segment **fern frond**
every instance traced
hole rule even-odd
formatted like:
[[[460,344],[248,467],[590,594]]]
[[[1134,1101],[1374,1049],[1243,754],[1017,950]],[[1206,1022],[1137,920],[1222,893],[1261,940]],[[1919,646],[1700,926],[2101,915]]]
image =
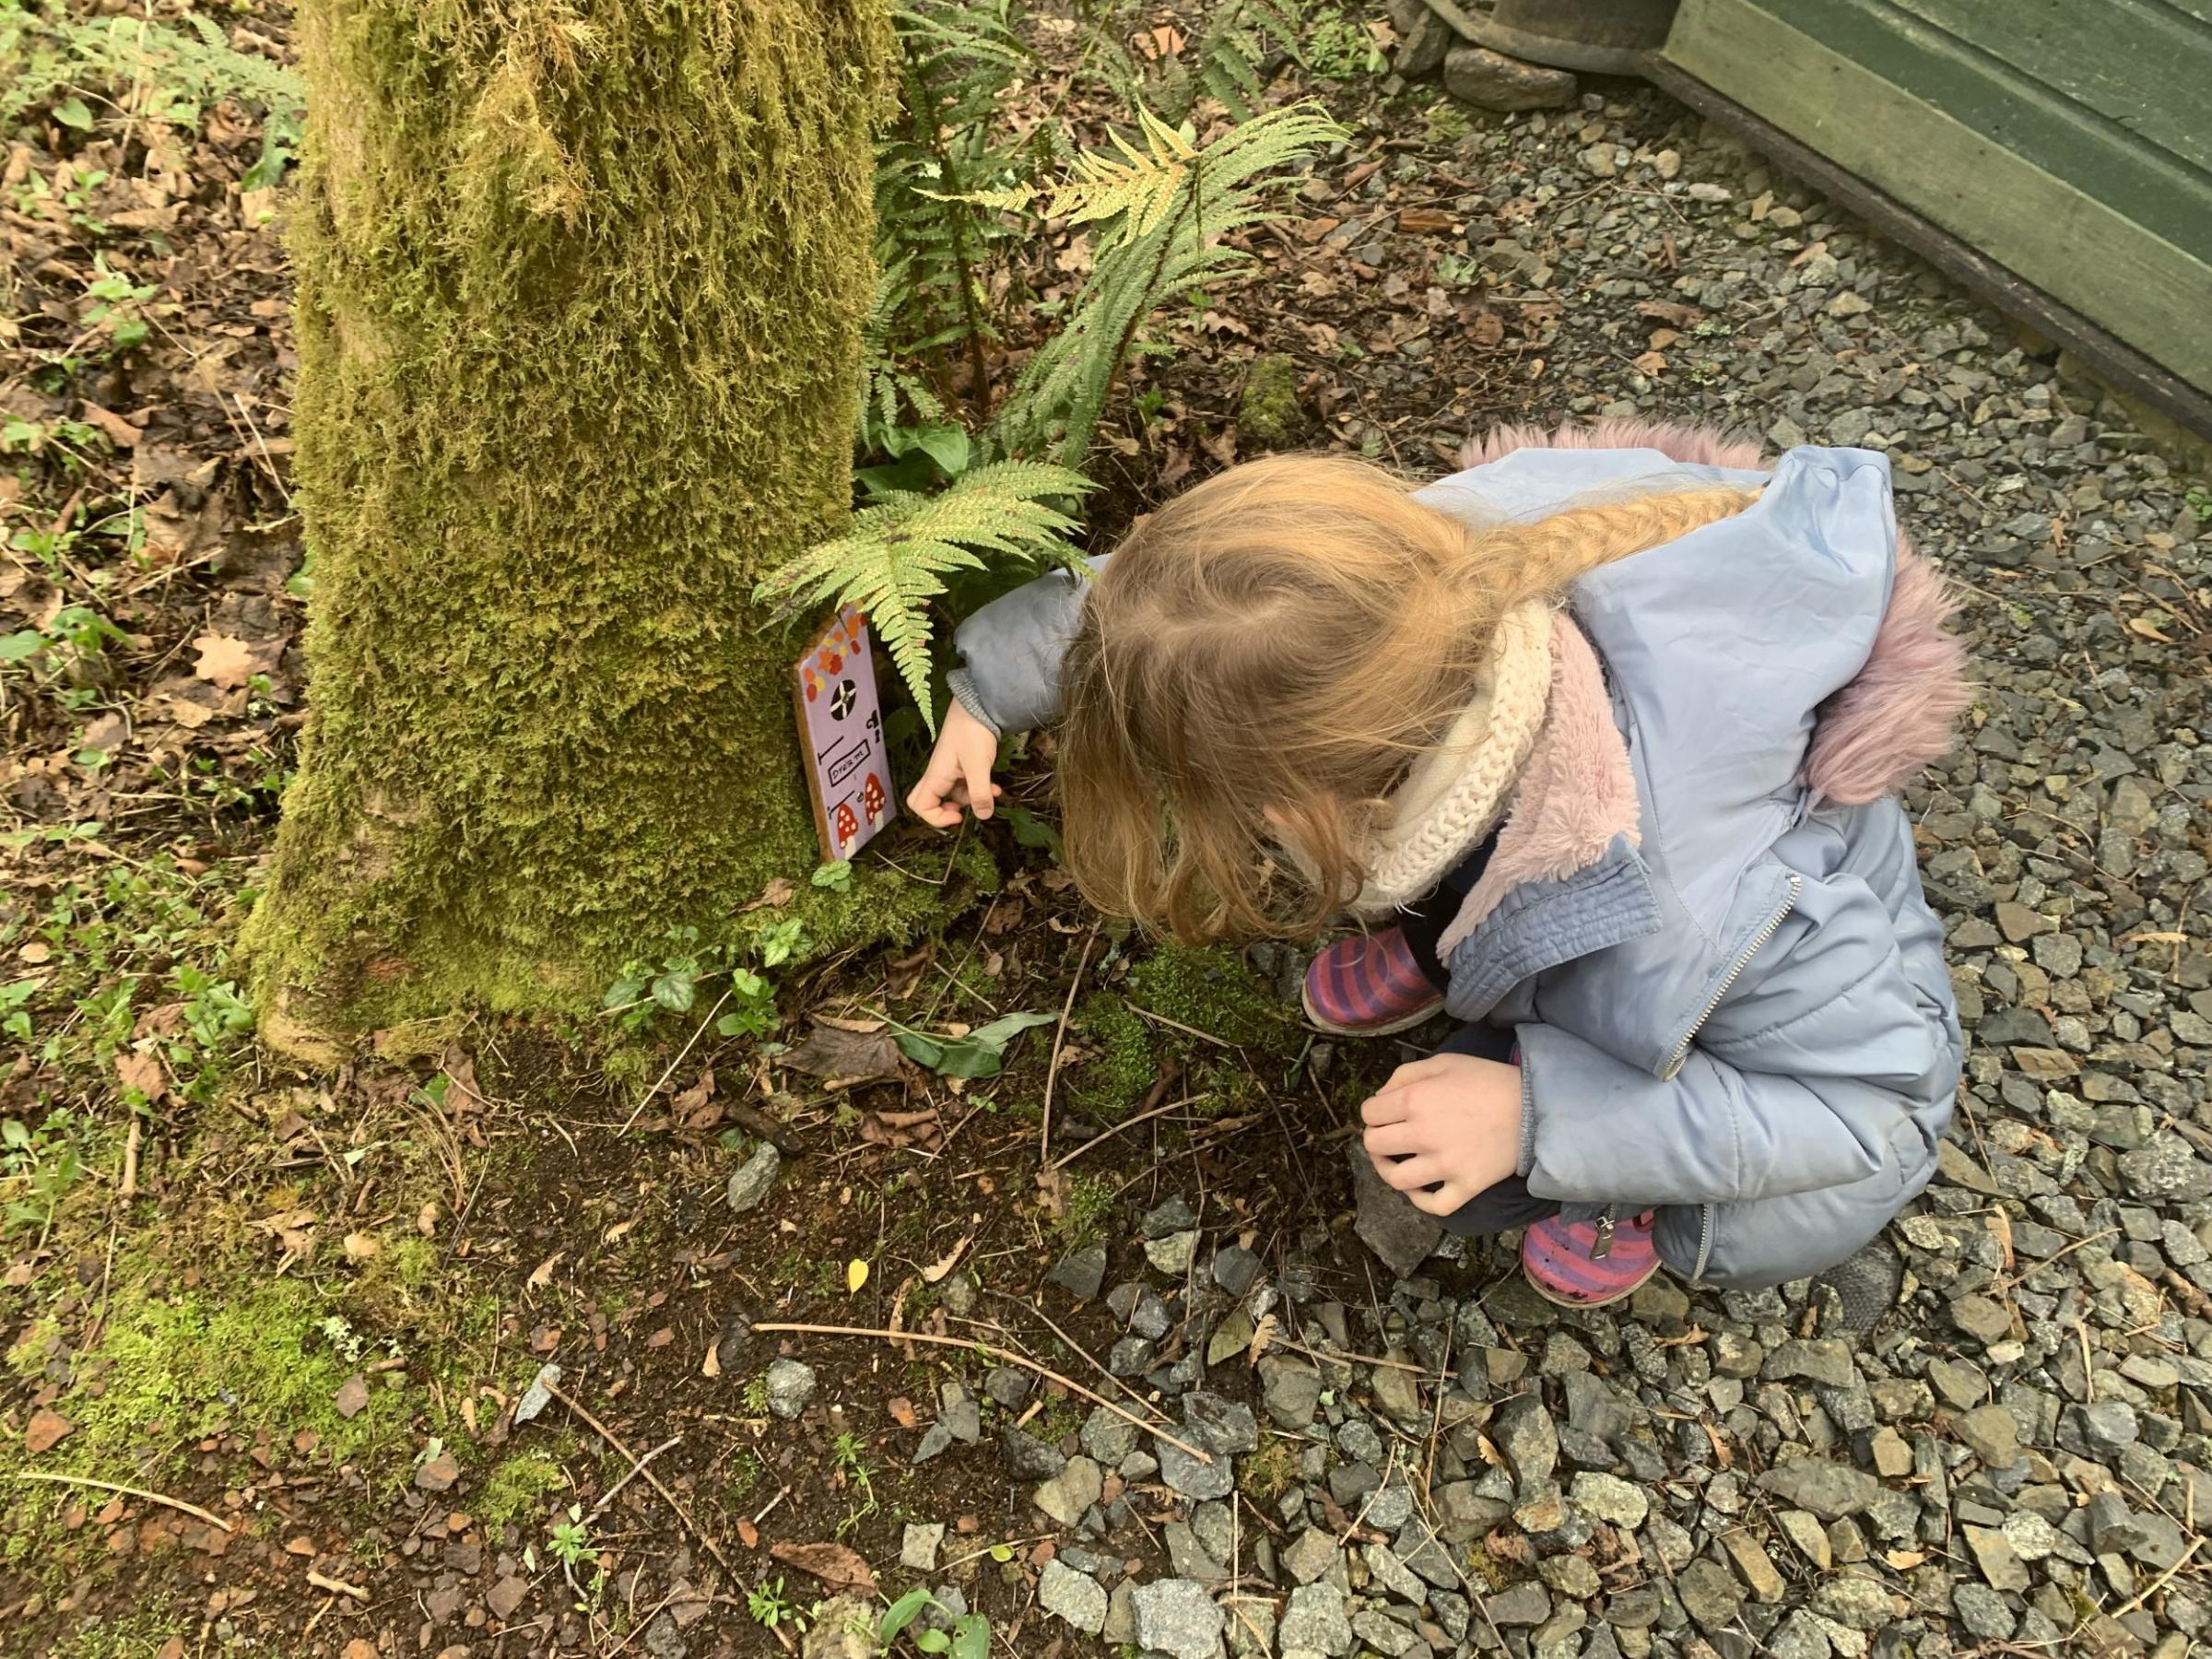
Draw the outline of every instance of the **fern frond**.
[[[1041,565],[1064,562],[1073,555],[1065,537],[1077,526],[1054,502],[1077,499],[1094,487],[1081,476],[1054,465],[1005,461],[971,470],[935,497],[894,490],[855,513],[844,536],[818,545],[759,585],[755,598],[797,605],[830,600],[865,611],[934,733],[936,722],[930,694],[930,602],[945,592],[945,578],[962,571],[985,568],[984,554]]]
[[[1145,150],[1116,137],[1123,159],[1087,154],[1048,200],[1048,211],[1077,200],[1103,210],[1092,271],[1074,301],[1065,326],[1038,347],[997,416],[996,435],[1005,451],[1077,465],[1087,453],[1122,367],[1146,321],[1167,299],[1248,259],[1222,240],[1236,231],[1278,217],[1266,204],[1268,193],[1288,181],[1277,170],[1347,135],[1316,103],[1303,102],[1256,114],[1199,147],[1140,108]]]

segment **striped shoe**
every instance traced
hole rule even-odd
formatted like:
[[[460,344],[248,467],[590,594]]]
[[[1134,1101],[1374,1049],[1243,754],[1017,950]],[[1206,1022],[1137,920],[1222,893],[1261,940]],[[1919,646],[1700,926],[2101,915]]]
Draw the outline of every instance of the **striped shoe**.
[[[1558,1306],[1594,1309],[1626,1298],[1650,1279],[1660,1265],[1653,1240],[1654,1213],[1648,1211],[1630,1219],[1617,1222],[1610,1215],[1571,1224],[1554,1217],[1527,1226],[1520,1253],[1525,1275],[1538,1294]]]
[[[1379,1036],[1407,1030],[1427,1020],[1442,1008],[1443,997],[1422,972],[1401,930],[1394,926],[1384,931],[1351,936],[1328,946],[1312,959],[1304,978],[1303,1005],[1310,1022],[1323,1031],[1346,1037]]]

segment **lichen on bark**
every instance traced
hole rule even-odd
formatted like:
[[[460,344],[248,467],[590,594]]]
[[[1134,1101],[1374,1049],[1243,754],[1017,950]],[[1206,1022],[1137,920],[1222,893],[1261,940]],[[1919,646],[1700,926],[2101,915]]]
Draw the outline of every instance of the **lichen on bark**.
[[[342,1032],[466,1004],[530,1010],[582,1005],[676,923],[716,930],[780,875],[804,880],[816,858],[784,672],[796,642],[765,627],[749,601],[757,579],[841,525],[847,510],[860,327],[871,292],[871,126],[886,95],[889,41],[885,0],[303,0],[299,33],[312,101],[292,238],[299,279],[298,478],[316,582],[307,635],[310,712],[267,884],[245,938],[263,1007],[283,1025]],[[880,909],[914,912],[892,874],[878,871],[813,921],[823,935],[859,930]]]

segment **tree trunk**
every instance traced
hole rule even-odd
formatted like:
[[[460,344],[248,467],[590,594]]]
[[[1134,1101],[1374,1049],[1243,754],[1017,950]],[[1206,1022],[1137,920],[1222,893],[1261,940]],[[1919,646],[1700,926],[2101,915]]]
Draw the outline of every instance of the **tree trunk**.
[[[847,510],[861,324],[871,295],[871,124],[884,92],[889,33],[881,0],[302,0],[299,27],[311,98],[307,164],[295,210],[300,349],[296,420],[300,492],[311,547],[310,712],[266,889],[246,939],[271,1034],[349,1031],[477,1003],[508,1010],[574,1007],[594,1002],[625,958],[665,949],[671,925],[722,929],[778,875],[805,880],[816,858],[785,670],[799,642],[764,629],[749,600],[756,580],[841,524]]]

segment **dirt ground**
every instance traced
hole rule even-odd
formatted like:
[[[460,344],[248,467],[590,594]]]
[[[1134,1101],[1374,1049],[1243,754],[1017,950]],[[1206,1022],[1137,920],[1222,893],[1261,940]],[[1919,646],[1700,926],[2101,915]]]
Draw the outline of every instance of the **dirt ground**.
[[[1403,1282],[1359,1241],[1346,1159],[1360,1097],[1420,1041],[1321,1042],[1296,1018],[1294,957],[1152,947],[1097,924],[1052,858],[1046,743],[1012,772],[1018,812],[978,830],[999,880],[916,950],[813,964],[780,985],[778,1029],[727,1041],[694,1017],[530,1025],[470,1018],[380,1034],[374,1054],[332,1077],[293,1076],[256,1053],[227,951],[272,831],[302,695],[298,635],[312,578],[288,486],[290,338],[279,192],[258,181],[265,135],[246,102],[214,100],[188,124],[75,115],[57,96],[21,114],[5,164],[0,627],[53,641],[0,667],[0,1010],[12,1056],[0,1081],[0,1650],[14,1655],[795,1653],[816,1602],[855,1587],[887,1600],[926,1584],[1018,1656],[1104,1651],[1039,1602],[1054,1560],[1102,1583],[1189,1577],[1194,1500],[1153,1460],[1089,1459],[1113,1406],[1171,1426],[1157,1377],[1180,1368],[1230,1403],[1263,1403],[1263,1359],[1324,1351],[1322,1378],[1363,1399],[1455,1362],[1406,1335],[1436,1305],[1511,1306],[1508,1257],[1477,1249]],[[1357,13],[1277,88],[1320,95],[1357,135],[1298,188],[1289,220],[1253,238],[1258,274],[1166,324],[1143,405],[1111,421],[1101,538],[1180,482],[1265,447],[1249,430],[1441,473],[1465,434],[1498,420],[1643,411],[1732,423],[1778,444],[1806,436],[1800,337],[1734,251],[1784,233],[1884,284],[1880,323],[2002,339],[2002,324],[1643,88],[1595,82],[1564,112],[1499,118],[1383,74]],[[1222,1592],[1271,1596],[1297,1489],[1345,1540],[1371,1535],[1359,1498],[1340,1509],[1293,1435],[1239,1461]],[[953,1039],[1010,1014],[1038,1015],[995,1075],[959,1080],[900,1053],[900,1031]],[[1441,1387],[1404,1439],[1436,1474],[1441,1430],[1469,1427],[1467,1479],[1500,1459],[1488,1415],[1447,1423]],[[1100,1529],[1053,1519],[1033,1500],[1076,1459],[1102,1473]],[[1664,1348],[1759,1319],[1704,1300],[1670,1312]],[[232,44],[284,62],[288,21],[276,7],[229,15]],[[2185,654],[2206,635],[2168,600],[2131,642]],[[1490,1354],[1551,1358],[1559,1331],[1500,1317]],[[1046,299],[1077,268],[1064,236],[1038,248],[1028,280]],[[1262,354],[1288,357],[1291,409],[1247,397]],[[1535,1583],[1509,1546],[1477,1551],[1486,1589]],[[1971,493],[1987,480],[1934,444],[1899,447]],[[1104,1293],[1126,1280],[1166,1299],[1157,1336],[1130,1337],[1139,1298]],[[2143,935],[2202,954],[2203,922],[2184,909]],[[779,1166],[749,1208],[728,1190],[773,1147]],[[1633,1551],[1600,1560],[1615,1598],[1643,1582]],[[895,863],[930,834],[909,822],[878,845]],[[2008,593],[1969,619],[2004,638]],[[1088,1246],[1105,1246],[1115,1272],[1082,1285]]]

